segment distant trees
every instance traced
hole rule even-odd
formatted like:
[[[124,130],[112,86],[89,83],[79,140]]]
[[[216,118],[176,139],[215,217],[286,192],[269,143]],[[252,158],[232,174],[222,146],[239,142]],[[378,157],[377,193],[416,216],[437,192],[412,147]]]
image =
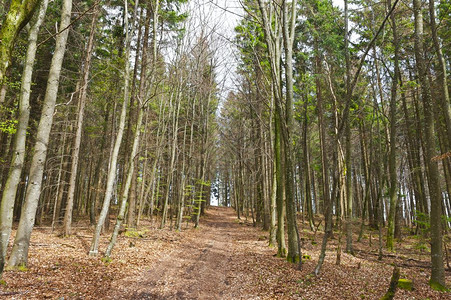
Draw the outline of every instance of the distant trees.
[[[255,175],[264,165],[259,161],[252,162],[243,154],[258,153],[259,149],[265,149],[267,158],[274,161],[275,176],[266,176],[268,189],[276,192],[279,235],[283,234],[284,204],[295,203],[296,211],[308,220],[312,230],[316,230],[315,215],[321,213],[325,218],[324,228],[325,232],[320,258],[315,273],[319,273],[325,254],[327,240],[332,234],[332,229],[338,230],[337,264],[341,253],[341,233],[346,232],[346,250],[352,254],[356,219],[361,218],[358,241],[362,238],[367,223],[372,229],[380,229],[380,246],[382,252],[383,236],[386,236],[386,249],[394,251],[396,239],[402,238],[401,228],[406,225],[416,232],[424,226],[424,218],[430,219],[431,257],[432,264],[431,285],[436,288],[444,285],[442,233],[451,225],[444,219],[450,216],[448,121],[449,104],[446,60],[443,55],[448,35],[436,26],[448,21],[434,1],[403,4],[393,1],[376,3],[371,1],[353,2],[352,11],[345,1],[343,10],[335,7],[328,1],[307,1],[295,4],[287,1],[245,1],[245,16],[236,30],[241,53],[241,70],[240,92],[231,94],[224,106],[225,139],[238,145],[230,150],[231,160],[241,162],[227,172],[232,198],[239,215],[247,215],[247,210],[257,211],[262,204],[270,202],[272,193],[266,193],[263,199],[250,196],[256,201],[243,209],[238,204],[246,198],[246,190],[239,191],[255,182],[255,177],[242,175],[244,171]],[[297,9],[292,59],[283,20],[284,8],[292,5]],[[274,146],[267,149],[257,143],[258,139],[248,125],[257,122],[264,124],[267,138],[273,136]],[[277,176],[279,168],[289,168],[290,146],[297,159],[292,163],[293,178]],[[280,114],[279,99],[284,100],[285,109],[294,111],[295,124]],[[285,138],[282,126],[288,126],[292,142],[279,144]],[[278,238],[279,255],[283,255],[284,241]],[[290,101],[290,91],[293,83],[293,100]],[[274,127],[269,116],[274,116]],[[265,40],[265,47],[258,47]],[[294,77],[289,79],[291,69]],[[431,20],[426,25],[422,20]],[[293,191],[288,187],[293,182]],[[426,33],[432,39],[425,39]]]
[[[97,254],[99,237],[102,231],[108,230],[111,215],[116,215],[116,227],[105,255],[109,257],[122,224],[131,230],[137,227],[142,218],[158,219],[161,227],[170,226],[179,230],[191,220],[196,227],[199,223],[199,217],[210,199],[210,184],[215,173],[213,164],[216,139],[216,111],[218,104],[214,49],[212,41],[200,32],[206,28],[188,32],[193,20],[188,19],[186,1],[163,1],[154,0],[119,3],[74,0],[75,11],[71,11],[72,1],[51,2],[49,11],[45,17],[47,1],[43,0],[39,15],[33,21],[29,32],[30,48],[36,50],[36,57],[28,53],[24,71],[15,56],[22,55],[20,47],[16,48],[8,71],[11,75],[2,90],[7,100],[1,111],[1,124],[18,124],[0,128],[1,157],[7,159],[7,166],[2,167],[1,182],[10,188],[2,190],[2,257],[4,262],[13,220],[20,221],[9,263],[10,267],[26,265],[31,232],[35,224],[49,223],[64,235],[72,234],[79,219],[89,216],[90,223],[96,226],[90,254]],[[14,81],[21,78],[23,82],[21,100],[15,98]],[[59,25],[57,33],[39,32],[39,23],[50,29],[56,19]],[[25,43],[25,35],[17,35],[17,43]],[[30,97],[31,110],[27,103],[27,92]],[[34,60],[37,70],[31,75]],[[10,183],[9,169],[15,183]],[[42,109],[42,116],[34,112]],[[27,124],[27,112],[31,120]],[[25,143],[25,132],[29,133]],[[15,138],[17,146],[12,143]]]
[[[31,233],[35,224],[49,223],[64,235],[71,235],[79,219],[87,217],[95,229],[90,254],[98,254],[100,235],[109,229],[111,215],[117,221],[106,256],[110,256],[120,228],[135,229],[145,217],[161,228],[169,226],[178,230],[191,221],[196,228],[213,192],[219,195],[221,204],[235,207],[238,218],[247,218],[270,233],[269,244],[277,247],[277,254],[296,264],[302,261],[297,215],[306,221],[311,230],[325,230],[321,252],[315,274],[319,274],[325,258],[328,239],[336,235],[338,240],[337,263],[346,237],[346,251],[352,254],[366,230],[378,230],[380,259],[384,250],[394,251],[405,226],[412,233],[420,233],[431,242],[431,285],[439,290],[444,284],[443,233],[450,228],[451,206],[451,168],[450,159],[451,115],[449,94],[450,32],[449,4],[445,1],[353,1],[352,7],[336,8],[330,0],[284,1],[243,1],[244,15],[236,29],[235,43],[239,48],[237,87],[220,102],[218,75],[218,44],[203,20],[197,23],[187,1],[144,0],[124,3],[81,0],[41,1],[10,1],[6,4],[0,30],[0,115],[1,255],[0,268],[5,262],[13,221],[20,221],[9,263],[12,268],[26,263]],[[41,23],[48,30],[39,32]],[[56,21],[58,28],[49,33]]]

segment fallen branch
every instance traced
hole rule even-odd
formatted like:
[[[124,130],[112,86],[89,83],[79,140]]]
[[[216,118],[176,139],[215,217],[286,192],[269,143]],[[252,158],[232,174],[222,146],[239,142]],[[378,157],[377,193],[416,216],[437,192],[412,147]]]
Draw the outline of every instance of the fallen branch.
[[[0,292],[0,296],[10,296],[14,295],[21,294],[21,292]]]
[[[70,244],[62,243],[61,244],[62,246],[66,246],[71,248],[76,249],[76,247]]]

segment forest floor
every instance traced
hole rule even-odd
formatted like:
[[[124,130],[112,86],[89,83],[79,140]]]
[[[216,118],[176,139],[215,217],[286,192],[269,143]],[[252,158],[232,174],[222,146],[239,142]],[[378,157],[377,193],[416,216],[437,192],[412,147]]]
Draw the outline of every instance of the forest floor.
[[[428,245],[420,240],[412,238],[399,243],[397,253],[385,253],[382,261],[377,260],[378,239],[376,233],[366,233],[361,242],[354,242],[355,256],[341,253],[341,265],[335,265],[338,234],[328,244],[327,256],[321,273],[317,278],[311,275],[317,262],[322,236],[319,232],[315,235],[305,225],[301,224],[302,252],[307,256],[301,270],[274,255],[277,250],[268,247],[268,233],[252,226],[250,222],[238,220],[231,208],[210,207],[202,219],[200,229],[189,228],[180,232],[156,229],[156,224],[142,224],[141,231],[121,234],[110,261],[104,261],[97,257],[89,257],[87,253],[91,242],[92,230],[89,226],[74,228],[77,234],[63,239],[46,227],[35,227],[30,248],[28,269],[17,271],[5,271],[0,289],[0,298],[7,299],[379,299],[387,290],[392,272],[392,262],[401,267],[401,277],[413,280],[414,291],[398,289],[395,299],[451,299],[451,293],[442,293],[431,290],[427,284],[430,272]],[[101,241],[101,252],[106,248],[108,238],[106,234]],[[447,284],[451,283],[451,271],[446,270]]]

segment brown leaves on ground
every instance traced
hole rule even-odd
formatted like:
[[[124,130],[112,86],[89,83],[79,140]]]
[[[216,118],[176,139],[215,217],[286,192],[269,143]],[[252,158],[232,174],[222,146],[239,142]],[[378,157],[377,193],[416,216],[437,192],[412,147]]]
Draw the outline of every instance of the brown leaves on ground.
[[[274,256],[276,250],[267,246],[267,233],[244,221],[238,221],[230,208],[210,208],[199,229],[190,228],[181,232],[155,229],[149,224],[144,224],[148,231],[141,237],[127,237],[122,233],[114,250],[111,262],[103,262],[100,257],[87,256],[92,235],[90,228],[76,228],[77,235],[66,238],[59,237],[47,228],[36,228],[33,233],[28,270],[5,272],[3,276],[4,283],[0,288],[0,297],[11,299],[215,299],[378,299],[387,291],[392,271],[391,262],[401,266],[401,276],[414,281],[414,291],[397,290],[395,299],[450,299],[450,293],[442,293],[431,290],[428,285],[430,269],[428,251],[422,252],[414,247],[415,241],[401,243],[396,254],[385,253],[383,261],[377,261],[377,241],[374,235],[371,248],[369,244],[370,236],[366,235],[362,242],[355,243],[356,255],[342,254],[341,265],[335,266],[337,239],[331,239],[321,274],[317,278],[311,275],[318,259],[321,236],[306,230],[300,231],[303,242],[303,252],[312,258],[305,261],[300,271],[283,259]],[[108,236],[104,235],[99,250],[104,250],[108,242]],[[451,274],[446,271],[447,281],[450,284]]]

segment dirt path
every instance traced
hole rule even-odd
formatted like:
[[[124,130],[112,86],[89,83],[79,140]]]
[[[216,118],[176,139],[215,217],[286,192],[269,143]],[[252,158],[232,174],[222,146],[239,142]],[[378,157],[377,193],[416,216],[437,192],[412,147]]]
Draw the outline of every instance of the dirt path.
[[[234,299],[243,297],[242,289],[247,289],[245,299],[259,298],[251,294],[246,285],[249,283],[250,276],[246,270],[246,265],[255,254],[250,252],[252,245],[267,243],[263,241],[258,241],[255,236],[255,230],[242,230],[248,226],[236,222],[234,212],[227,208],[210,208],[206,217],[202,219],[200,228],[191,235],[185,236],[181,242],[162,256],[157,262],[139,276],[127,278],[117,283],[120,287],[112,293],[118,296],[139,299]]]
[[[386,253],[382,262],[373,259],[378,247],[376,243],[369,243],[371,236],[355,243],[356,257],[342,253],[340,266],[335,264],[337,239],[330,240],[323,270],[317,278],[311,275],[317,262],[322,235],[309,232],[307,224],[301,224],[302,252],[306,257],[301,271],[281,258],[274,257],[275,249],[268,247],[268,233],[248,223],[237,220],[232,208],[215,208],[211,207],[202,219],[200,229],[193,229],[191,223],[181,232],[156,229],[155,224],[150,222],[142,226],[143,234],[138,237],[121,235],[112,256],[112,261],[106,262],[99,257],[87,256],[92,232],[89,227],[68,238],[61,237],[52,233],[50,228],[37,228],[33,233],[28,269],[4,272],[0,286],[0,299],[197,299],[307,299],[311,300],[326,299],[380,299],[386,292],[392,272],[392,261],[401,266],[401,276],[414,282],[414,291],[398,290],[395,299],[451,299],[451,293],[441,293],[431,290],[428,284],[429,276],[429,253],[417,254],[412,247],[390,255]],[[105,249],[108,244],[109,235],[103,235],[100,249]],[[446,271],[447,281],[451,283],[451,272]],[[409,262],[414,258],[415,264]]]
[[[275,249],[267,247],[267,233],[245,222],[238,221],[232,208],[220,208],[212,207],[202,220],[200,228],[196,230],[190,229],[179,233],[178,238],[166,245],[164,252],[143,268],[141,272],[111,283],[109,297],[115,299],[278,299],[379,299],[387,289],[392,269],[391,265],[378,263],[342,254],[342,265],[336,266],[334,251],[329,252],[321,275],[315,278],[310,275],[315,267],[319,250],[319,245],[305,238],[309,235],[303,230],[303,253],[312,258],[304,262],[302,272],[281,258],[274,258]],[[440,299],[449,299],[449,293],[441,294],[430,290],[427,284],[428,276],[423,270],[413,273],[411,269],[402,269],[403,277],[412,278],[417,288],[412,292],[398,290],[395,299],[419,298]]]

